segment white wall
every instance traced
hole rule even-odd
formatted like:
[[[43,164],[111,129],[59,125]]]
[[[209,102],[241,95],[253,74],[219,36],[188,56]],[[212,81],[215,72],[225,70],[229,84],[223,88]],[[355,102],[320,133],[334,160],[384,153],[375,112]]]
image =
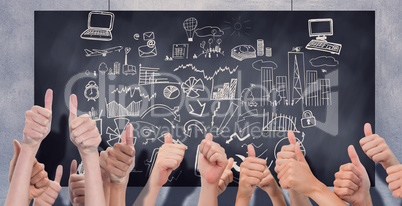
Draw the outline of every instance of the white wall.
[[[22,132],[24,125],[24,114],[33,104],[34,96],[33,91],[34,77],[34,10],[107,10],[110,6],[110,10],[292,10],[345,10],[376,10],[376,16],[376,113],[376,132],[385,138],[399,159],[402,160],[402,143],[400,131],[402,108],[402,91],[400,83],[402,78],[402,72],[398,69],[402,67],[401,55],[402,51],[402,24],[400,24],[402,7],[400,0],[388,0],[384,1],[370,0],[292,0],[201,0],[196,1],[141,0],[110,0],[110,5],[108,0],[72,0],[68,1],[52,0],[13,0],[7,1],[3,0],[0,4],[0,63],[0,136],[4,142],[0,146],[0,163],[4,166],[0,167],[0,204],[4,204],[8,188],[8,165],[13,153],[12,139],[22,140]],[[169,205],[195,205],[198,199],[199,188],[164,188],[161,192],[157,204],[170,203]],[[402,201],[393,198],[385,181],[386,173],[379,164],[376,168],[376,188],[371,188],[374,205],[402,205]],[[220,198],[220,204],[225,205],[233,205],[236,192],[236,188],[229,188]],[[56,205],[68,205],[68,190],[64,187]],[[259,205],[268,197],[260,191],[257,191],[253,199],[254,205]],[[140,188],[132,188],[128,192],[127,198],[131,203],[138,194]]]

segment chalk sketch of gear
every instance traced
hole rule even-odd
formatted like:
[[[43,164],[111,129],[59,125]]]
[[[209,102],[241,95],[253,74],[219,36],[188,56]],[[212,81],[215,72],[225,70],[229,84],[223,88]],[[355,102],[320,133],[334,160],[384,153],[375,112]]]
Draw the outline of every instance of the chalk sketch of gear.
[[[92,101],[96,101],[99,97],[99,88],[95,81],[90,81],[85,87],[84,95],[87,99],[87,101],[94,100]]]

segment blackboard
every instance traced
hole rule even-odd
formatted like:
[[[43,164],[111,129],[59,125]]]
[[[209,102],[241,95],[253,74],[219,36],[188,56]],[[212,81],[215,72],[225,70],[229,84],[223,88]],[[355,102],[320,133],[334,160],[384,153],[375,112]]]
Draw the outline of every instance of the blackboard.
[[[171,132],[176,143],[188,146],[181,166],[170,176],[167,186],[200,186],[199,175],[196,167],[197,147],[207,132],[213,133],[215,141],[224,147],[228,156],[235,158],[233,186],[237,184],[239,165],[247,154],[246,144],[253,144],[259,157],[266,159],[274,176],[275,157],[281,146],[287,143],[286,130],[294,130],[313,172],[325,185],[331,185],[340,165],[350,161],[347,154],[347,145],[354,144],[374,186],[374,164],[362,151],[357,141],[364,136],[363,128],[364,122],[370,122],[374,128],[375,94],[374,88],[375,70],[375,48],[374,11],[302,11],[298,12],[248,11],[57,11],[35,11],[35,104],[43,105],[43,97],[47,88],[54,89],[52,131],[42,144],[37,156],[38,160],[44,163],[51,176],[57,165],[62,163],[66,175],[72,158],[80,160],[79,153],[69,139],[68,128],[68,96],[73,93],[77,95],[79,114],[89,114],[96,121],[103,140],[98,150],[103,150],[119,141],[119,135],[128,121],[134,125],[136,160],[135,168],[130,175],[129,186],[141,186],[145,185],[165,132]],[[67,185],[67,176],[62,178],[62,185]]]

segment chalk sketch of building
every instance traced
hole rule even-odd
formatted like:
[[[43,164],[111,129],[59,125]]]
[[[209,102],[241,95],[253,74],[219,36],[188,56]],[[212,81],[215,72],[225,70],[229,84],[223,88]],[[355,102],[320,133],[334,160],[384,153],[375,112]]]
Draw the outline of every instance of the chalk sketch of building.
[[[288,52],[288,80],[290,92],[288,92],[288,99],[290,102],[292,106],[296,104],[301,100],[302,103],[303,101],[303,90],[302,85],[304,70],[305,72],[304,54],[303,52],[295,51],[290,51],[292,52]]]
[[[318,106],[320,105],[319,96],[318,86],[317,75],[317,71],[313,70],[307,70],[306,73],[306,95],[305,102],[306,106]]]
[[[287,77],[285,76],[276,76],[276,88],[283,100],[285,100],[287,96],[287,89],[288,91],[287,84]]]
[[[261,87],[262,85],[261,92],[261,96],[263,99],[262,103],[261,101],[262,106],[265,106],[266,103],[270,93],[272,90],[274,85],[273,80],[273,68],[271,67],[261,67]]]
[[[331,90],[330,79],[321,79],[320,82],[321,101],[321,105],[332,105]]]

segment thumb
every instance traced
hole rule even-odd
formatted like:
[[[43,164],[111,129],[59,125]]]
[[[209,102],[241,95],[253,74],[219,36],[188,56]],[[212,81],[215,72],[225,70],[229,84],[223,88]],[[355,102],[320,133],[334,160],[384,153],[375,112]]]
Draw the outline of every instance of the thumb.
[[[169,133],[165,133],[164,138],[164,143],[167,144],[172,144],[173,142],[172,135]]]
[[[211,133],[208,133],[205,137],[206,140],[211,140],[212,142],[213,138],[213,137]]]
[[[77,96],[74,94],[73,93],[70,97],[69,110],[70,110],[69,121],[70,121],[74,120],[77,116],[77,109],[78,105]]]
[[[58,165],[57,170],[56,168],[56,173],[54,181],[55,181],[55,182],[60,184],[60,181],[62,177],[63,173],[63,167],[62,165]]]
[[[227,164],[226,169],[231,170],[232,166],[233,168],[234,159],[233,158],[229,158]]]
[[[353,145],[350,145],[348,148],[348,152],[350,159],[355,166],[358,167],[362,164],[361,163],[355,149]]]
[[[11,184],[12,177],[15,169],[16,163],[18,159],[21,149],[21,147],[18,141],[14,139],[13,141],[14,145],[14,154],[12,159],[10,163],[9,174],[8,179]]]
[[[21,146],[19,142],[18,141],[14,139],[13,141],[14,145],[14,153],[13,160],[15,157],[15,160],[17,160],[19,156],[21,150]]]
[[[254,148],[250,143],[247,148],[248,148],[248,157],[255,157],[255,149]]]
[[[133,126],[130,124],[129,123],[126,127],[126,128],[122,135],[122,141],[121,141],[122,143],[127,145],[130,146],[134,146],[133,141]]]
[[[74,160],[72,160],[70,167],[70,175],[78,173],[77,172],[77,162],[74,158]]]
[[[364,130],[365,136],[369,136],[372,135],[372,128],[370,123],[366,123],[364,126]]]
[[[45,108],[51,111],[52,111],[52,107],[53,95],[53,91],[52,89],[48,89],[46,92],[45,97]]]
[[[296,138],[293,132],[294,131],[289,130],[288,133],[288,137],[290,144],[296,144]]]
[[[300,148],[300,144],[298,141],[295,146],[295,152],[297,160],[301,162],[306,162],[305,158]]]

